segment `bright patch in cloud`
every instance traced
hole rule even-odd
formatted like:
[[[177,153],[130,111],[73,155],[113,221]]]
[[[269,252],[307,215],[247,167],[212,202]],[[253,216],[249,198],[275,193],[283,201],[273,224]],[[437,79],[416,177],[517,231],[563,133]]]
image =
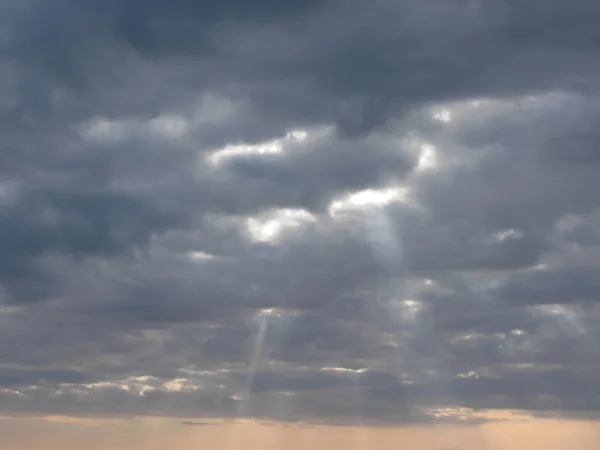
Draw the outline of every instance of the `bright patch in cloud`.
[[[130,131],[134,124],[128,120],[111,120],[104,118],[96,118],[84,124],[80,129],[80,132],[83,137],[89,139],[105,139],[118,138],[122,137]]]
[[[216,256],[209,253],[204,252],[200,251],[192,251],[187,254],[189,258],[195,261],[203,261],[211,259],[212,259]]]
[[[307,211],[299,209],[282,209],[257,217],[252,217],[247,220],[247,228],[253,240],[261,242],[269,242],[275,240],[287,229],[300,227],[304,224],[317,221],[315,217]]]
[[[262,317],[281,316],[282,314],[283,313],[279,310],[275,308],[264,308],[266,309],[261,309],[258,314]]]
[[[365,190],[353,193],[331,203],[329,210],[331,215],[335,215],[336,213],[344,210],[359,209],[367,207],[381,207],[393,202],[404,201],[408,190],[404,188],[391,187],[393,188],[373,189]]]
[[[499,242],[497,241],[503,242],[512,239],[519,239],[523,238],[523,232],[519,230],[511,229],[507,229],[492,233],[490,241],[495,242]]]
[[[358,369],[353,369],[341,367],[322,367],[320,370],[324,372],[346,373],[347,374],[358,374],[366,372],[368,369],[364,368]]]
[[[222,160],[247,155],[260,155],[277,154],[282,153],[287,146],[297,143],[303,142],[309,138],[309,133],[305,130],[295,130],[287,133],[284,137],[263,142],[256,144],[231,144],[213,152],[208,157],[208,162],[212,165],[217,166]]]
[[[429,144],[423,144],[421,147],[421,151],[419,157],[417,166],[418,170],[423,171],[427,170],[434,169],[438,166],[438,159],[436,154],[436,150],[434,146]]]
[[[180,116],[166,115],[161,115],[147,121],[143,121],[132,119],[109,119],[101,117],[94,118],[82,125],[79,129],[81,136],[89,140],[104,140],[121,139],[128,136],[139,135],[147,135],[168,138],[175,138],[180,137],[188,130],[189,126],[188,121],[184,118]]]
[[[554,304],[552,305],[542,305],[537,307],[537,310],[541,312],[542,315],[554,321],[565,334],[575,336],[584,334],[586,331],[582,322],[581,313],[579,310],[574,307],[567,305]]]
[[[403,149],[407,150],[412,154],[416,161],[416,166],[415,175],[426,171],[430,171],[439,167],[440,163],[440,159],[437,148],[429,141],[420,136],[411,134],[400,139],[399,146]]]
[[[419,301],[411,299],[406,300],[399,300],[391,301],[390,304],[393,309],[395,313],[399,315],[403,321],[407,322],[411,322],[416,320],[418,315],[423,309],[423,304]]]
[[[439,121],[446,123],[451,121],[452,119],[452,114],[450,110],[446,108],[440,108],[433,113],[433,118]]]
[[[149,127],[151,131],[157,134],[168,137],[177,137],[182,135],[188,130],[188,122],[184,118],[177,116],[159,116],[149,122]]]
[[[183,378],[174,379],[163,383],[162,387],[168,392],[192,392],[203,388],[199,386],[195,385],[188,380]]]

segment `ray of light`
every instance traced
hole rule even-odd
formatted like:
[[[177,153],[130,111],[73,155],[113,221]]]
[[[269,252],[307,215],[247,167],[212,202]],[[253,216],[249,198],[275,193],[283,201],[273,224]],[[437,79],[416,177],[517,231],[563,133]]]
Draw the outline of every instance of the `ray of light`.
[[[400,238],[395,231],[384,207],[363,209],[363,218],[368,239],[375,254],[381,263],[392,273],[408,269],[404,266],[406,262]],[[394,298],[389,296],[395,289],[394,282],[385,281],[377,287],[376,295],[377,299],[376,304],[383,305],[388,310],[392,317],[398,317],[401,326],[409,325],[412,329],[416,327],[427,336],[429,352],[427,356],[435,359],[434,368],[443,369],[444,362],[439,358],[443,353],[443,349],[435,339],[435,331],[433,322],[426,320],[423,315],[425,311],[421,302],[417,299],[404,299],[394,304]],[[448,387],[444,388],[440,383],[432,368],[425,364],[419,371],[428,376],[434,375],[434,386],[427,382],[423,383],[423,388],[427,388],[431,397],[445,398],[450,392]],[[401,352],[402,347],[398,344],[397,351],[393,352],[396,366],[396,375],[404,379],[402,368],[403,364]],[[360,400],[360,386],[357,386],[357,395]],[[429,285],[434,282],[428,279],[425,284]],[[443,411],[444,405],[439,405],[439,411]],[[486,449],[488,444],[482,441]],[[430,413],[435,414],[435,407]],[[430,328],[426,329],[428,322]],[[382,201],[381,206],[386,205]]]
[[[354,395],[356,418],[357,423],[355,424],[356,436],[356,447],[359,449],[363,449],[367,448],[366,441],[366,426],[364,422],[363,404],[361,380],[361,372],[357,372],[359,373],[354,374]]]
[[[274,309],[263,309],[258,312],[257,316],[258,326],[251,352],[251,356],[246,376],[246,381],[244,389],[239,398],[237,413],[237,419],[245,420],[251,411],[251,404],[252,390],[258,365],[262,354],[263,346],[268,325],[268,321]],[[229,449],[237,449],[240,445],[239,439],[240,423],[238,422],[232,427],[226,443],[225,447]]]
[[[364,217],[367,233],[367,237],[376,255],[383,264],[390,270],[394,268],[398,268],[403,261],[403,253],[401,243],[399,238],[394,231],[385,210],[379,208],[368,211],[365,211]]]
[[[248,414],[250,407],[253,386],[259,361],[262,354],[263,346],[267,329],[269,317],[273,314],[274,309],[266,309],[260,311],[258,315],[258,329],[253,346],[251,359],[249,364],[245,388],[239,406],[238,417],[244,418]]]

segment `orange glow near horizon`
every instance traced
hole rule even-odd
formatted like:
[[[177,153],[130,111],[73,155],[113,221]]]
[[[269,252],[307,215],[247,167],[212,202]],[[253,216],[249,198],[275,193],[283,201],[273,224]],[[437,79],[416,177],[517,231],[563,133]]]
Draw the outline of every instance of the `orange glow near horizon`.
[[[595,450],[600,430],[600,422],[536,419],[496,422],[478,426],[412,426],[392,428],[368,427],[319,426],[275,423],[241,422],[201,422],[197,425],[183,425],[180,420],[169,418],[97,419],[80,419],[57,417],[39,418],[0,418],[0,435],[2,439],[2,450],[78,450],[83,446],[88,450],[134,450],[193,449],[199,445],[228,450],[234,450],[238,448],[264,450],[287,448],[291,450],[343,448],[355,450],[363,449],[450,450],[512,450],[522,448],[529,450],[562,450],[567,447],[582,450]]]

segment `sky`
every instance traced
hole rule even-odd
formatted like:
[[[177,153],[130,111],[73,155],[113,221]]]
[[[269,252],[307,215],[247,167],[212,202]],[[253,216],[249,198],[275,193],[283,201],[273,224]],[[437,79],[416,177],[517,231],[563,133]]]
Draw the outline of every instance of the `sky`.
[[[118,450],[193,448],[208,443],[214,448],[364,448],[437,450],[592,449],[600,444],[600,278],[600,131],[600,3],[594,0],[142,0],[0,0],[0,429],[4,450],[111,448]]]

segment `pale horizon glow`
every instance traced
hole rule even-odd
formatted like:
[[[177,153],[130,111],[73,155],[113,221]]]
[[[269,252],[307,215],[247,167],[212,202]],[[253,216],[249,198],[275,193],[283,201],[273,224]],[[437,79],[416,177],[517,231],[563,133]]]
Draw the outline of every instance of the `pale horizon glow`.
[[[580,450],[597,450],[595,444],[600,428],[596,422],[544,419],[520,418],[513,422],[505,421],[509,416],[501,414],[498,422],[475,426],[421,426],[409,425],[396,428],[364,426],[360,428],[307,423],[291,424],[245,420],[232,421],[204,418],[73,418],[59,416],[43,418],[0,418],[0,432],[4,450],[78,450],[85,441],[86,450],[161,450],[168,448],[190,449],[199,447],[224,448],[230,436],[235,433],[237,443],[250,450],[278,450],[282,448],[326,450],[335,447],[343,448],[348,447],[358,450],[397,450],[399,446],[406,450],[445,450],[449,449],[470,450],[512,450],[522,448],[529,450],[562,450],[569,448]]]

